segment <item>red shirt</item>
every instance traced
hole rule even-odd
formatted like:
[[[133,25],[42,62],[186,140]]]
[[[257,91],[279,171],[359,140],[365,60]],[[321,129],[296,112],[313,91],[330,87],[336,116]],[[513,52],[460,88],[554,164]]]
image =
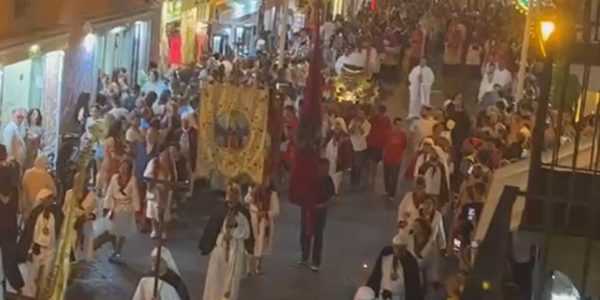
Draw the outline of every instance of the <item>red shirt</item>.
[[[407,138],[404,132],[400,131],[392,131],[388,136],[384,147],[383,156],[383,163],[390,165],[400,165],[402,161],[402,157],[407,145]]]
[[[383,148],[386,143],[386,138],[391,130],[392,125],[390,120],[386,115],[376,114],[370,118],[369,122],[371,125],[371,129],[367,138],[367,143],[370,148],[379,148],[379,149]]]

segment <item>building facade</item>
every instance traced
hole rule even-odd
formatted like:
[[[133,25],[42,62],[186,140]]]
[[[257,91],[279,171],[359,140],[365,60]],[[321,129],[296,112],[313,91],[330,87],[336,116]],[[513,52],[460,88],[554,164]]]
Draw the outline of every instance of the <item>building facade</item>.
[[[40,109],[43,116],[44,138],[44,150],[46,154],[56,153],[60,134],[77,131],[78,127],[76,119],[77,99],[85,98],[93,100],[98,89],[98,79],[101,74],[110,74],[117,68],[126,69],[131,84],[141,81],[150,61],[156,61],[159,55],[157,43],[150,42],[160,33],[160,4],[149,0],[100,0],[90,1],[68,0],[0,0],[0,130],[10,121],[12,111],[16,109]]]

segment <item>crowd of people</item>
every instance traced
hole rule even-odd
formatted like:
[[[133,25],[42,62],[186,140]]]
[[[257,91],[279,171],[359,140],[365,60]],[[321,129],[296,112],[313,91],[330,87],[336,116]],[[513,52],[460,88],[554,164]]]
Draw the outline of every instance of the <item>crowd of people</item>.
[[[362,9],[350,19],[327,17],[320,30],[324,63],[323,74],[334,76],[348,70],[364,72],[375,84],[409,82],[409,99],[391,99],[409,102],[408,116],[391,116],[384,104],[377,102],[336,103],[324,92],[321,156],[318,173],[323,182],[314,212],[302,210],[299,266],[309,265],[313,272],[319,271],[329,201],[346,193],[344,175],[349,174],[352,192],[375,188],[378,177],[383,179],[382,193],[390,202],[398,199],[397,234],[379,255],[367,281],[356,294],[355,300],[392,299],[423,299],[425,294],[442,291],[449,299],[458,299],[464,274],[470,270],[473,237],[495,169],[527,157],[535,118],[537,89],[534,66],[529,67],[525,97],[516,101],[516,53],[519,49],[512,30],[503,24],[512,24],[511,9],[496,3],[479,10],[451,4],[402,1]],[[306,29],[292,35],[286,45],[287,59],[279,65],[272,62],[272,43],[258,38],[255,57],[233,57],[214,54],[194,64],[180,66],[161,76],[154,64],[139,84],[130,84],[128,70],[121,68],[101,76],[96,94],[80,96],[77,119],[82,127],[81,147],[90,146],[95,152],[88,172],[74,174],[76,186],[70,188],[62,200],[43,152],[43,131],[40,110],[14,110],[11,122],[5,127],[0,152],[0,230],[3,271],[13,291],[34,298],[41,279],[48,274],[60,235],[60,227],[67,207],[75,207],[77,239],[73,243],[73,260],[91,260],[105,243],[113,244],[109,262],[123,265],[121,254],[128,239],[139,230],[154,239],[168,239],[168,225],[193,193],[198,148],[197,121],[202,87],[213,81],[262,86],[276,86],[284,102],[280,164],[277,169],[285,176],[293,167],[296,136],[312,41]],[[240,281],[244,275],[263,273],[265,257],[271,253],[276,219],[280,212],[279,197],[274,184],[266,183],[243,188],[241,183],[231,179],[224,188],[225,201],[214,211],[200,241],[201,254],[210,256],[203,300],[238,299]],[[159,290],[161,299],[191,299],[174,259],[168,248],[160,247],[151,252],[153,275],[140,279],[134,300],[152,299],[156,273],[166,287]],[[432,107],[431,90],[437,76],[457,76],[464,71],[482,81],[477,96],[457,93],[448,97],[441,107]],[[568,119],[550,113],[546,137],[549,145],[559,125],[569,125]],[[458,273],[445,270],[445,261],[455,256],[460,262]],[[435,71],[428,61],[440,55],[444,68]],[[98,125],[107,128],[104,136],[96,137]],[[407,182],[411,189],[405,194],[398,181]],[[568,139],[569,129],[560,132]]]

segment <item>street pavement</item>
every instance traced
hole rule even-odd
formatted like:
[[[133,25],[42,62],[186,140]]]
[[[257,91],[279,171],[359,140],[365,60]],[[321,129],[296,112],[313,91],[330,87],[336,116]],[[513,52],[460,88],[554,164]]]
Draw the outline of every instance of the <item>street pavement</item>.
[[[396,209],[400,198],[390,202],[371,189],[360,191],[350,190],[349,182],[345,182],[341,196],[332,201],[325,230],[322,269],[317,273],[295,265],[299,255],[299,209],[287,201],[285,193],[281,194],[281,214],[275,222],[275,238],[271,256],[266,259],[264,265],[264,274],[244,279],[240,291],[240,300],[351,299],[357,287],[364,282],[380,249],[389,244],[395,232]],[[108,263],[108,257],[111,251],[110,246],[106,245],[98,251],[96,261],[80,263],[74,268],[74,275],[67,294],[67,300],[96,299],[126,300],[132,297],[139,278],[150,273],[150,253],[157,242],[142,234],[137,234],[126,242],[123,255],[125,265],[119,266]],[[192,299],[202,299],[208,257],[202,257],[198,249],[198,241],[212,209],[218,198],[207,191],[198,192],[180,211],[180,221],[172,222],[169,231],[169,238],[165,244],[172,252],[181,272]],[[432,92],[432,105],[440,106],[446,95],[451,95],[460,89],[468,95],[473,95],[477,84],[460,75],[454,78],[438,76]],[[405,83],[389,86],[385,102],[388,107],[389,117],[406,116],[408,108],[408,90]],[[408,184],[400,181],[400,191],[406,191]]]
[[[299,210],[282,198],[281,216],[276,220],[275,241],[271,256],[265,260],[264,274],[243,280],[240,293],[240,300],[262,299],[267,300],[290,299],[349,299],[357,287],[369,275],[363,268],[363,264],[371,265],[380,249],[390,241],[394,233],[395,215],[395,207],[372,193],[360,193],[347,191],[342,197],[335,199],[330,208],[326,226],[322,268],[320,272],[314,273],[307,268],[295,266],[299,255]],[[107,260],[110,253],[110,246],[106,246],[99,252],[97,261],[78,265],[67,299],[131,299],[138,279],[150,270],[149,253],[156,243],[146,235],[138,234],[125,244],[123,259],[128,263],[124,266],[110,265]],[[182,218],[185,222],[179,222],[173,225],[166,246],[172,251],[193,299],[201,299],[208,258],[200,255],[197,245],[212,205],[218,201],[214,195],[202,193],[186,206]]]

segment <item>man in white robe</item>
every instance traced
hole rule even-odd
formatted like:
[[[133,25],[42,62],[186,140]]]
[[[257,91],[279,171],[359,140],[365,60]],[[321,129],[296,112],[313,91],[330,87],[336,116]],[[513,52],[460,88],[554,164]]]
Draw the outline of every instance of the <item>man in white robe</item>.
[[[224,217],[212,249],[210,252],[210,256],[206,279],[203,300],[234,300],[238,299],[239,288],[243,272],[246,268],[246,240],[250,238],[252,233],[248,219],[241,209],[241,194],[239,185],[233,183],[229,183],[227,189],[226,201],[228,205],[228,209]],[[211,241],[204,241],[210,238],[206,237],[212,235],[210,231],[205,231],[201,245],[202,248],[203,243],[211,243]],[[206,228],[212,227],[210,224]]]
[[[391,300],[422,300],[424,299],[419,270],[419,265],[417,260],[412,253],[408,251],[407,246],[412,236],[402,233],[395,236],[392,241],[392,245],[387,247],[383,248],[379,255],[367,284],[380,298],[376,299]]]
[[[26,224],[18,245],[18,261],[21,263],[29,262],[27,276],[23,290],[23,295],[34,298],[38,295],[39,290],[42,286],[52,267],[58,241],[63,215],[59,207],[54,202],[54,193],[49,189],[42,189],[37,196],[37,200]]]
[[[181,278],[179,269],[170,251],[166,247],[162,247],[160,253],[160,261],[157,261],[158,257],[158,247],[151,252],[153,273],[141,278],[139,282],[132,300],[153,300],[157,299],[164,300],[189,300],[190,298],[186,287]],[[156,267],[158,267],[159,279],[156,298],[154,297],[155,273]]]
[[[422,105],[430,105],[431,88],[435,80],[435,76],[431,68],[427,64],[427,59],[422,58],[419,65],[413,68],[409,75],[409,89],[410,93],[409,114],[408,119],[419,117]]]

